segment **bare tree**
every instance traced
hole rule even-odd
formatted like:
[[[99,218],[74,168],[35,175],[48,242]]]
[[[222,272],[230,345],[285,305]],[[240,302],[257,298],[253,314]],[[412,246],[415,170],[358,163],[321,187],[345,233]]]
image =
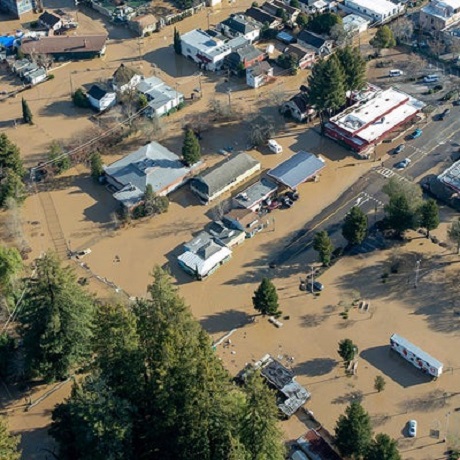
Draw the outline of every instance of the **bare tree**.
[[[403,42],[409,42],[413,35],[414,29],[414,25],[412,21],[407,18],[399,18],[394,22],[392,23],[390,27],[393,32],[394,36],[398,41]]]

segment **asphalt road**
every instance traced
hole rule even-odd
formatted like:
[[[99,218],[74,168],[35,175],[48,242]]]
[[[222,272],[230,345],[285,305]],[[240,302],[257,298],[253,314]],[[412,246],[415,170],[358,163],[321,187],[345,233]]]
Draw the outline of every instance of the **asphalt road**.
[[[341,226],[346,215],[353,206],[358,206],[367,214],[370,227],[383,217],[387,197],[382,191],[383,185],[392,177],[415,182],[419,182],[426,173],[434,168],[443,169],[443,165],[447,166],[451,164],[450,155],[460,147],[460,107],[456,107],[451,104],[445,104],[439,106],[436,110],[396,142],[388,152],[388,158],[382,163],[378,162],[374,168],[349,187],[338,199],[311,220],[291,238],[290,242],[275,255],[270,262],[278,266],[287,264],[296,257],[302,254],[302,261],[307,265],[318,261],[317,253],[312,248],[312,238],[317,231],[327,230],[333,241],[335,247],[344,246],[344,241],[341,235]],[[365,242],[362,248],[362,252],[370,251],[378,247],[383,247],[384,241],[374,237]],[[408,157],[412,161],[405,170],[398,170],[394,167],[396,163]],[[419,139],[410,140],[406,137],[417,127],[421,128],[423,133]],[[451,108],[451,113],[445,120],[440,121],[437,116],[447,107]],[[393,148],[401,143],[407,144],[404,151],[396,155],[392,155]]]

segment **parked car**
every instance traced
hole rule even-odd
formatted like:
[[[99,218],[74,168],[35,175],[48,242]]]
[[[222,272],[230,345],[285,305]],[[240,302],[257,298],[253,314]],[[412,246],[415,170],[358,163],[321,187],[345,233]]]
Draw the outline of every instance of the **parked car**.
[[[449,108],[446,108],[439,116],[439,118],[441,121],[445,119],[450,113],[451,112]]]
[[[306,287],[309,292],[313,292],[320,291],[324,290],[324,285],[318,281],[314,281],[313,283],[310,283],[312,282],[307,280],[306,285]]]
[[[411,139],[415,139],[421,136],[423,133],[422,129],[418,128],[409,136]]]
[[[395,164],[395,169],[401,170],[407,168],[411,161],[409,158],[405,158],[405,159]]]
[[[439,80],[439,76],[434,74],[432,75],[428,75],[423,78],[424,83],[433,83],[438,81]]]
[[[410,420],[408,423],[408,433],[409,437],[416,437],[417,433],[417,421],[415,420]]]
[[[459,106],[460,104],[460,99],[456,99],[458,100],[453,101],[453,105],[455,106]]]
[[[280,199],[281,203],[284,208],[290,208],[292,207],[294,203],[289,197],[285,195]]]
[[[398,69],[394,69],[389,71],[389,77],[396,77],[404,75],[404,72],[402,70]]]
[[[277,200],[273,200],[268,202],[267,201],[266,209],[270,212],[280,207],[281,203]]]
[[[290,191],[286,193],[287,197],[293,201],[297,201],[299,199],[299,195],[298,192],[294,191]]]
[[[402,152],[405,148],[405,144],[401,144],[397,146],[394,150],[394,154],[398,154]]]

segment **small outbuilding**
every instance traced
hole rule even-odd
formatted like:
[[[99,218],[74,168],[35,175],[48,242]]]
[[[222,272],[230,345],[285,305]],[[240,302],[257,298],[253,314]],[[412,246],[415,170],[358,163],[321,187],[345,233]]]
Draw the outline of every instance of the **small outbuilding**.
[[[266,174],[277,182],[291,189],[295,189],[302,183],[314,178],[326,165],[325,160],[321,157],[304,151],[300,151],[278,165]]]
[[[92,107],[99,111],[104,111],[116,104],[116,93],[112,91],[109,91],[101,86],[97,85],[93,85],[88,92],[87,95],[88,100]]]

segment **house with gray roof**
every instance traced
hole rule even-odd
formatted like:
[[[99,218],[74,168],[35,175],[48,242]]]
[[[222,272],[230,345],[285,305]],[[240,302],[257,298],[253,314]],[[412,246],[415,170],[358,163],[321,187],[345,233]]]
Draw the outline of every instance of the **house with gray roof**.
[[[245,232],[238,229],[231,228],[220,221],[213,221],[208,227],[208,232],[219,241],[225,245],[230,248],[237,245],[241,244],[245,241],[246,237]]]
[[[155,117],[159,117],[166,114],[184,102],[184,95],[167,85],[160,79],[154,76],[146,78],[142,78],[136,87],[139,94],[143,94],[147,99],[149,108],[145,112],[148,116]]]
[[[257,63],[262,61],[268,56],[263,52],[255,47],[254,45],[249,44],[245,46],[238,48],[235,50],[225,58],[225,62],[229,69],[233,70],[235,72],[241,70],[241,68],[245,69],[252,66]]]
[[[107,182],[115,189],[114,198],[126,208],[131,209],[142,202],[147,184],[151,185],[154,192],[160,196],[165,196],[183,185],[190,177],[193,171],[202,164],[198,163],[191,168],[184,165],[176,154],[156,142],[151,142],[132,153],[104,168]]]
[[[306,48],[310,48],[314,50],[318,56],[325,56],[331,54],[333,46],[334,41],[304,29],[298,34],[297,39],[298,43]]]
[[[261,206],[263,201],[271,198],[278,191],[278,185],[274,182],[266,178],[263,178],[256,182],[241,192],[235,197],[234,196],[233,201],[238,208],[245,208],[255,212],[257,212]]]
[[[278,165],[266,174],[280,184],[295,190],[300,184],[315,177],[326,165],[325,160],[321,157],[304,151],[300,151]]]
[[[190,183],[191,190],[206,204],[214,200],[226,192],[230,190],[247,179],[260,170],[262,164],[246,153],[242,152],[228,158],[199,176],[192,179]]]
[[[245,16],[241,14],[234,14],[219,24],[218,28],[226,37],[233,38],[243,36],[251,43],[259,39],[260,35],[260,31],[263,25],[251,18]]]
[[[231,258],[232,252],[230,249],[206,231],[202,231],[199,235],[184,245],[184,252],[179,255],[177,259],[180,267],[187,273],[194,277],[198,280],[202,280],[214,272]]]

